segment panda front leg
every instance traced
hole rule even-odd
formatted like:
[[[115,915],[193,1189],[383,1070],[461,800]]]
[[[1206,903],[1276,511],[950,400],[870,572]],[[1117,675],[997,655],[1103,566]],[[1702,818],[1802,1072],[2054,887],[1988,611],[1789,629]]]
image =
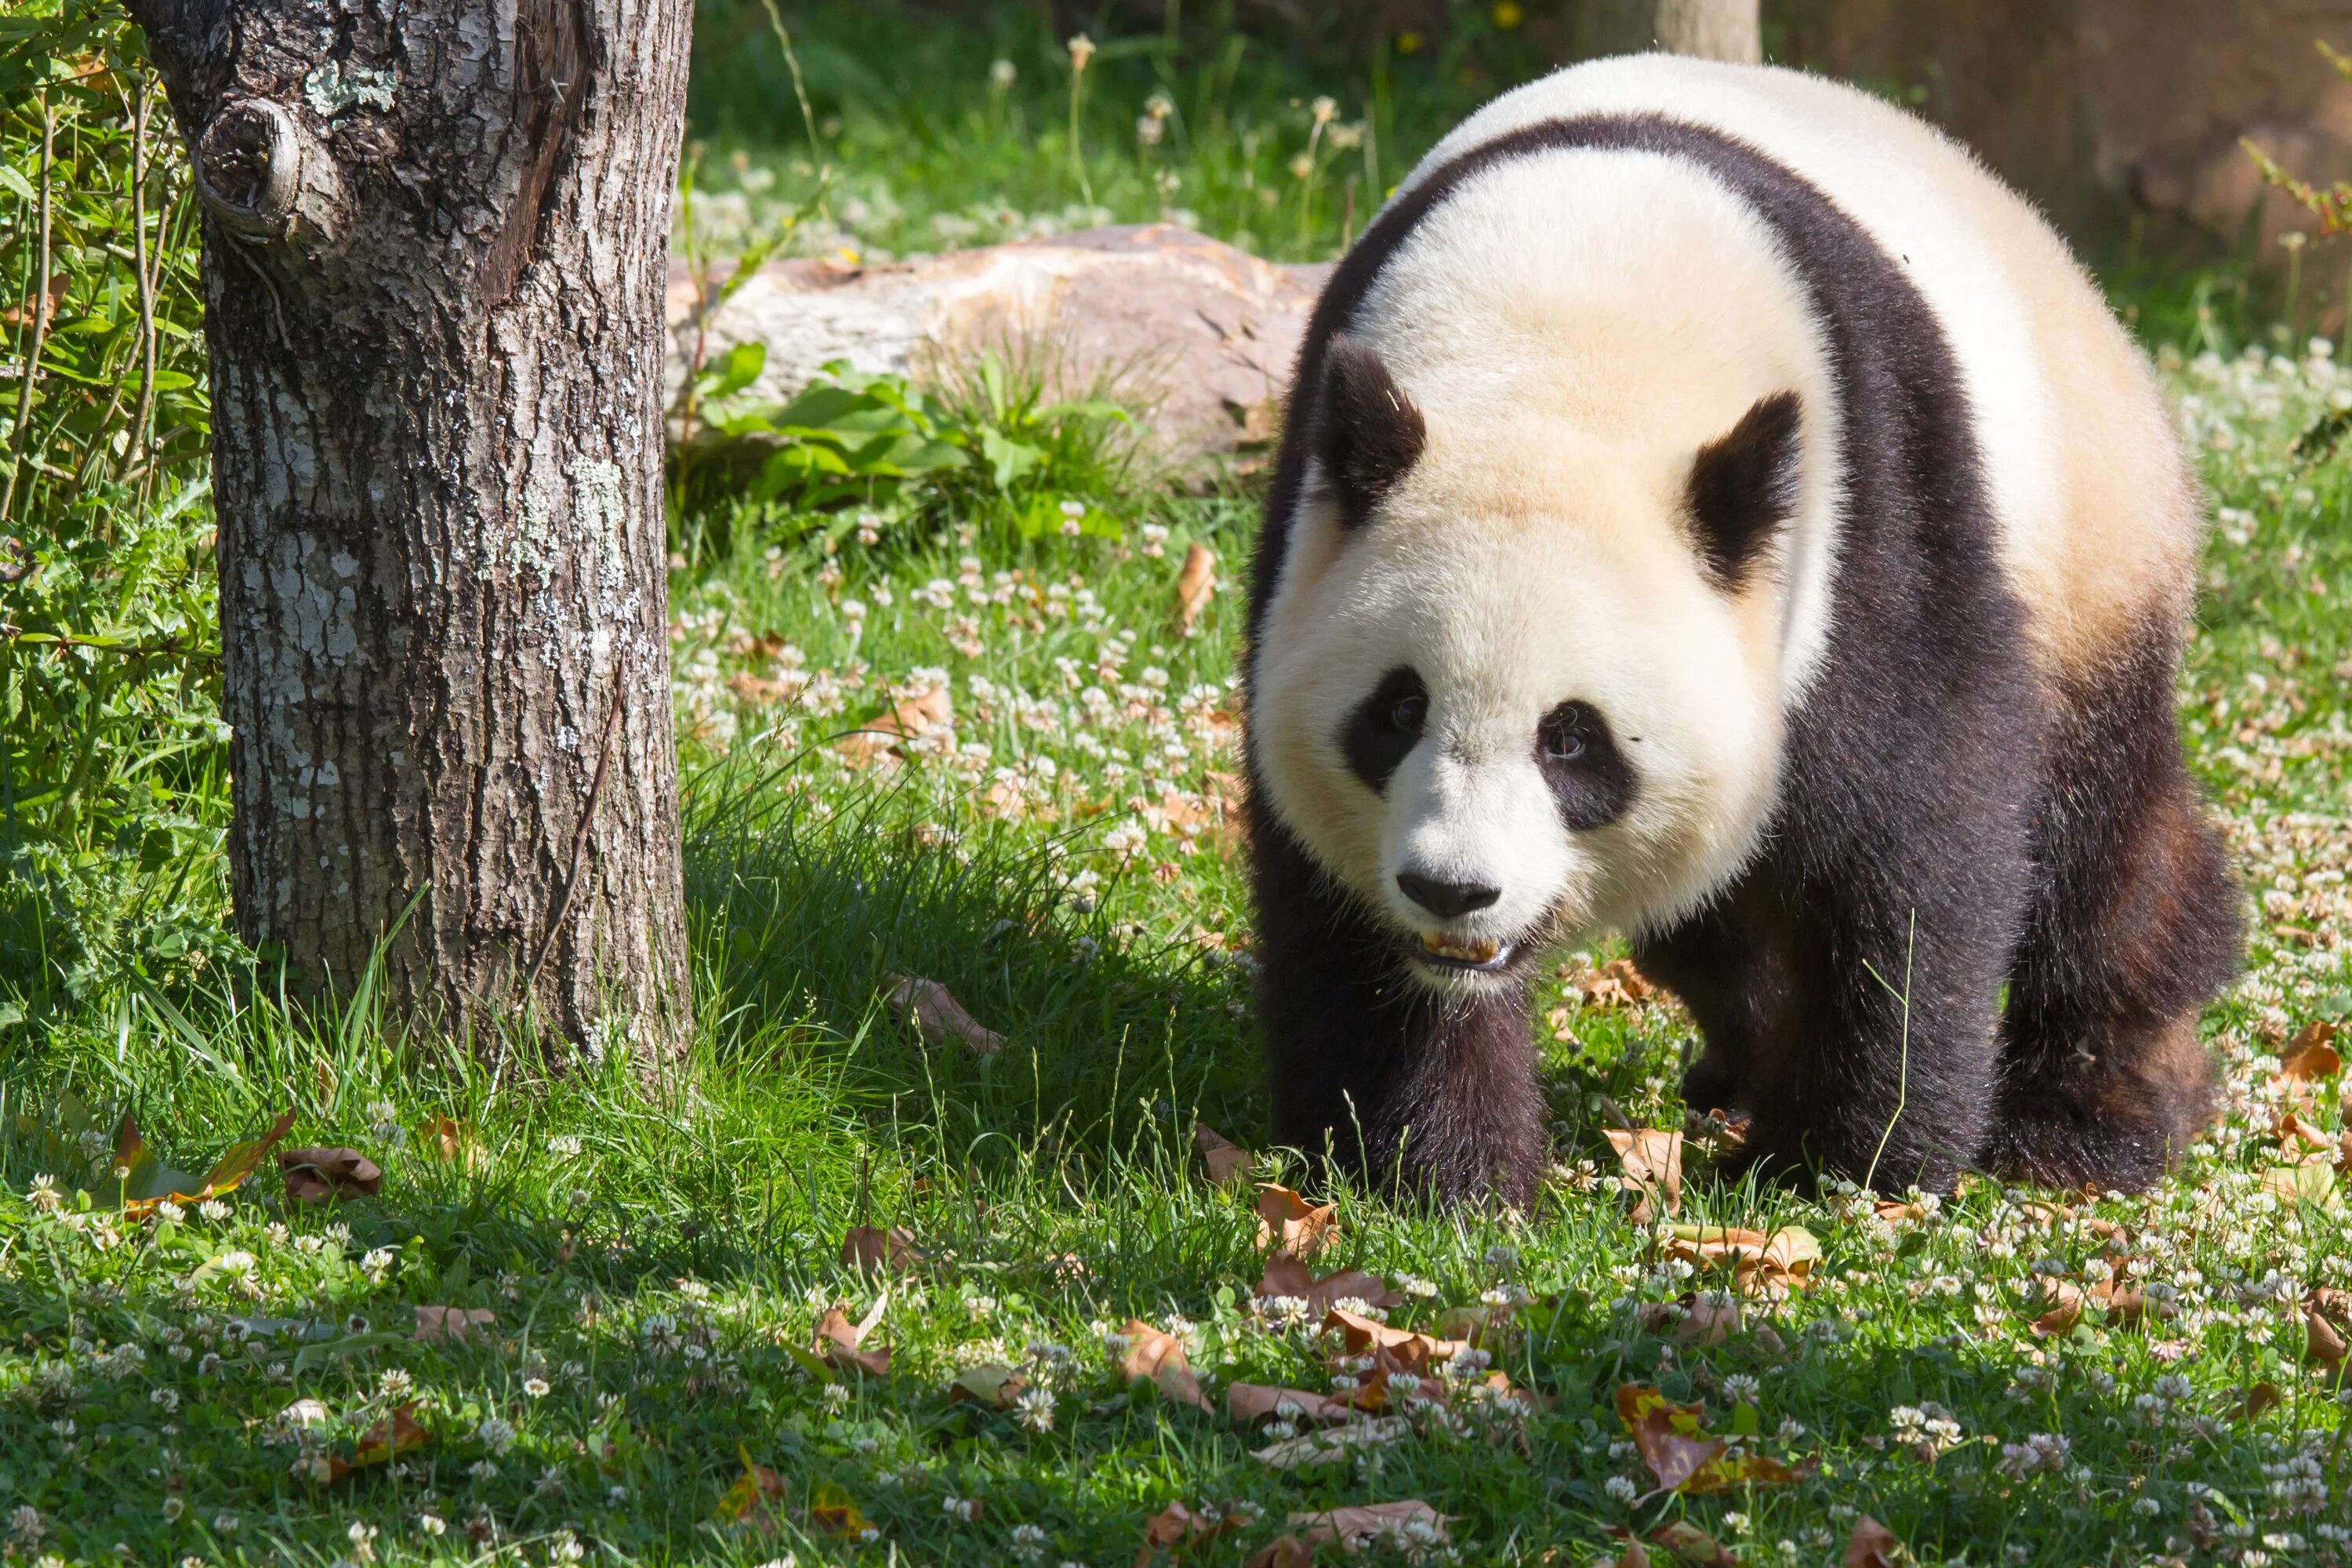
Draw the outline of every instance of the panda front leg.
[[[1525,989],[1502,984],[1441,997],[1412,979],[1393,941],[1332,889],[1271,813],[1258,812],[1251,832],[1258,908],[1258,1008],[1270,1080],[1273,1137],[1384,1189],[1455,1200],[1490,1194],[1525,1204],[1541,1170],[1547,1142]]]
[[[1947,1190],[1984,1143],[1992,1119],[1996,1069],[1994,1006],[2023,865],[1971,864],[1955,877],[1915,862],[1908,876],[1863,860],[1827,877],[1797,862],[1801,844],[1784,840],[1703,914],[1639,949],[1636,961],[1685,1000],[1709,1042],[1701,1068],[1737,1071],[1736,1106],[1752,1118],[1743,1149],[1717,1169],[1730,1178],[1750,1166],[1799,1182],[1818,1172],[1888,1189]]]

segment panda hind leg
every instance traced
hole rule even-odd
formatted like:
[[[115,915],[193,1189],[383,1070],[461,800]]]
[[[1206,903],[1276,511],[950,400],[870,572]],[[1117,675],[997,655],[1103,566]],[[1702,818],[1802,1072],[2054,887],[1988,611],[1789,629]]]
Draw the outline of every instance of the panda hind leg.
[[[2201,1005],[2231,982],[2242,946],[2239,892],[2181,757],[2173,712],[2173,652],[2168,638],[2150,644],[2063,694],[2032,830],[2035,882],[2012,959],[2000,1035],[2000,1075],[1994,1129],[1980,1161],[2003,1177],[2054,1186],[2137,1190],[2156,1180],[2212,1118],[2216,1071],[2197,1031]]]

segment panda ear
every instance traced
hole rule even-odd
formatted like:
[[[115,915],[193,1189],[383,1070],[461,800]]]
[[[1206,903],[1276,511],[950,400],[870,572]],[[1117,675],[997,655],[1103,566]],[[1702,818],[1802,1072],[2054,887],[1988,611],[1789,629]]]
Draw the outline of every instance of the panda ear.
[[[1425,420],[1373,350],[1347,333],[1337,333],[1325,344],[1320,391],[1312,416],[1311,447],[1337,500],[1343,529],[1351,530],[1365,521],[1373,505],[1413,466],[1426,444]]]
[[[1784,391],[1759,399],[1728,433],[1699,449],[1687,484],[1687,500],[1698,551],[1710,576],[1726,591],[1736,589],[1775,530],[1794,513],[1799,475],[1799,432],[1801,406],[1796,393]]]

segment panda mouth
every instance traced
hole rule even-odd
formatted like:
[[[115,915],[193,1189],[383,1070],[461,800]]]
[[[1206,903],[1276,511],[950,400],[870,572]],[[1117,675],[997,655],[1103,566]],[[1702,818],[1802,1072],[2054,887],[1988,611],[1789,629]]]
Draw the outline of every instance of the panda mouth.
[[[1516,944],[1489,938],[1454,937],[1441,932],[1423,932],[1420,952],[1414,956],[1433,967],[1465,973],[1496,973],[1507,967],[1517,954]]]

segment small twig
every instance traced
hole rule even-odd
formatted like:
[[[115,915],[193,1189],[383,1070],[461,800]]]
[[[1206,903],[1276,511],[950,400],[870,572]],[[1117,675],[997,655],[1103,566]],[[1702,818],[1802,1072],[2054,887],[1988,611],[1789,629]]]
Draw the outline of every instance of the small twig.
[[[617,645],[614,685],[597,761],[573,837],[565,883],[551,912],[538,953],[524,979],[523,991],[530,994],[552,950],[581,879],[583,860],[619,725],[625,692],[627,664],[625,642]]]
[[[142,356],[140,393],[132,422],[115,478],[118,483],[126,481],[134,460],[148,447],[157,372],[157,331],[155,323],[155,285],[150,271],[145,198],[147,179],[146,146],[152,99],[147,81],[140,79],[132,115],[131,180]]]
[[[43,128],[41,169],[37,197],[37,237],[32,294],[33,324],[30,351],[24,358],[11,458],[5,486],[0,486],[0,522],[11,515],[18,476],[23,465],[33,397],[50,314],[51,212],[56,117],[45,90],[40,98]]]
[[[1913,954],[1916,948],[1916,908],[1912,912],[1906,947],[1906,980],[1899,994],[1865,962],[1865,968],[1890,994],[1898,994],[1902,1005],[1901,1051],[1898,1077],[1897,1104],[1884,1131],[1863,1184],[1864,1190],[1873,1191],[1875,1172],[1896,1124],[1907,1106],[1908,1036],[1911,1010],[1911,990]]]

